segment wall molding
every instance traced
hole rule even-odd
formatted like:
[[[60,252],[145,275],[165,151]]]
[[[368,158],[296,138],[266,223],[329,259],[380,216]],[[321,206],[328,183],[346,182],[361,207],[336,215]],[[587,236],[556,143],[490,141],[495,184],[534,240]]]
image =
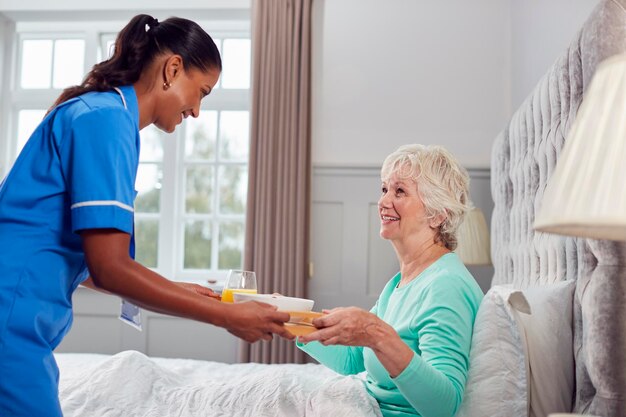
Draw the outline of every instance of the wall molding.
[[[380,166],[370,165],[345,165],[323,164],[314,164],[312,168],[313,176],[378,176],[380,172]],[[476,178],[491,179],[491,167],[482,167],[466,168],[471,178]]]

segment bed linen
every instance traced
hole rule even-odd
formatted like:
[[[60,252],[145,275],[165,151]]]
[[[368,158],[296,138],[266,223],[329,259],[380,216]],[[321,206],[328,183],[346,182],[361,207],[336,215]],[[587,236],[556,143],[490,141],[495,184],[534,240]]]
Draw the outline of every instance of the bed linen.
[[[112,355],[60,353],[55,355],[60,369],[59,395],[64,417],[87,416],[91,417],[174,416],[248,416],[377,417],[381,416],[376,400],[368,394],[360,376],[342,376],[321,365],[314,364],[296,365],[231,364],[187,359],[150,358],[136,351],[127,351]]]

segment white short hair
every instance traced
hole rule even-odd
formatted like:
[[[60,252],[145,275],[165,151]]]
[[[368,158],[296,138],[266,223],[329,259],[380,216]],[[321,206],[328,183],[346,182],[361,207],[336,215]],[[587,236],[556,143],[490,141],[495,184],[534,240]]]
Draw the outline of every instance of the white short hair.
[[[401,180],[412,180],[417,186],[418,194],[424,205],[428,219],[432,219],[440,215],[446,216],[440,226],[434,240],[441,243],[450,250],[454,250],[457,245],[457,234],[458,228],[470,207],[469,192],[469,176],[466,170],[461,166],[453,155],[441,146],[426,146],[418,144],[402,145],[386,158],[381,169],[381,179],[387,182],[394,173]]]

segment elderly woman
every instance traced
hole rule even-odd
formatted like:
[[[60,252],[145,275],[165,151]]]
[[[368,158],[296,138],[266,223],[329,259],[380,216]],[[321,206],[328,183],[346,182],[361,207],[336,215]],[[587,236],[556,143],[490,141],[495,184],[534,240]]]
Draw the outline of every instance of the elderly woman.
[[[400,271],[385,286],[375,306],[368,312],[354,307],[334,309],[312,323],[320,330],[298,339],[298,346],[320,362],[342,374],[354,374],[366,371],[366,389],[377,400],[384,416],[454,416],[461,402],[468,370],[468,360],[474,320],[483,295],[473,277],[453,251],[457,246],[456,232],[468,208],[468,174],[449,153],[439,146],[405,145],[387,157],[381,170],[382,192],[378,205],[381,225],[380,235],[391,242],[399,259]]]

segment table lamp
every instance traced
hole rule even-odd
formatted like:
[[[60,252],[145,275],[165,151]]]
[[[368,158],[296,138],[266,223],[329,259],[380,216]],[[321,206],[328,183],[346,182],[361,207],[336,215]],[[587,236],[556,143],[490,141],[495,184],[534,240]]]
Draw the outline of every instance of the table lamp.
[[[481,210],[476,207],[472,207],[459,227],[457,236],[458,244],[455,251],[465,265],[491,265],[490,250],[490,237],[485,218]]]

